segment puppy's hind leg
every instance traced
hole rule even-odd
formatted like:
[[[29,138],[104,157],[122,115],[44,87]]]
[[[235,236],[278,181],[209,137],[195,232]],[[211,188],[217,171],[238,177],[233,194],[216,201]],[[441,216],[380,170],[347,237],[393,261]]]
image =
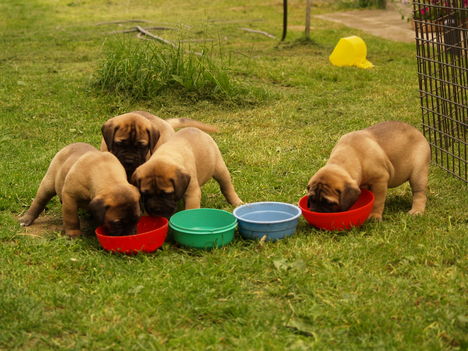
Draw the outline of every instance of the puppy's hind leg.
[[[34,199],[31,205],[27,211],[19,220],[20,224],[23,226],[27,226],[31,225],[34,221],[44,209],[47,204],[50,200],[56,193],[54,185],[53,175],[47,174],[46,175],[41,182]]]
[[[427,199],[426,192],[428,181],[429,165],[427,164],[414,171],[409,180],[413,196],[412,207],[408,213],[412,215],[419,215],[424,213],[426,205]]]
[[[221,191],[226,199],[231,205],[236,206],[242,205],[243,201],[239,197],[234,188],[229,171],[226,166],[222,158],[220,156],[213,178],[217,181],[220,186]]]

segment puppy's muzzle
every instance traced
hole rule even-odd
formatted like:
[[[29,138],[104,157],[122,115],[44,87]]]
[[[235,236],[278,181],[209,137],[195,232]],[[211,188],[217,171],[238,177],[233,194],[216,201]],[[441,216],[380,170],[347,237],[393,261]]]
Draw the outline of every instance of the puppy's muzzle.
[[[136,234],[137,228],[137,224],[138,218],[131,218],[133,219],[120,221],[117,223],[113,223],[106,225],[105,224],[107,234],[109,235],[114,236],[120,236],[131,235]]]
[[[146,195],[142,195],[142,203],[145,210],[150,216],[156,216],[169,217],[175,213],[177,204],[176,202],[163,200],[156,197]]]

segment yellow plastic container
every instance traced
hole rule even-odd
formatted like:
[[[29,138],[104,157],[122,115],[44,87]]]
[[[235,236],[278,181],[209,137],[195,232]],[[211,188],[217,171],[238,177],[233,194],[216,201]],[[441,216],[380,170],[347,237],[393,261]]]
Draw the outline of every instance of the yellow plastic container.
[[[374,65],[366,59],[367,53],[367,48],[365,43],[360,37],[356,36],[348,36],[350,37],[341,38],[338,43],[335,47],[332,53],[329,57],[330,62],[334,65],[339,67],[346,66],[355,66],[366,69],[374,67]]]

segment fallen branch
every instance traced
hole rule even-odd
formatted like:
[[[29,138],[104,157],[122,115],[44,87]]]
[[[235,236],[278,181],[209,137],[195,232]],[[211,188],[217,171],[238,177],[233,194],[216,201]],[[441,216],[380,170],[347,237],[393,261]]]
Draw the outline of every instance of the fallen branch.
[[[130,29],[125,30],[117,31],[108,32],[108,34],[118,34],[127,33],[136,32],[138,31],[135,27]]]
[[[140,26],[137,26],[136,28],[139,32],[137,36],[139,38],[145,39],[140,35],[142,34],[158,41],[164,44],[169,45],[175,48],[178,48],[178,46],[172,42],[153,34]],[[196,55],[201,56],[202,56],[202,53],[189,51],[190,52]]]
[[[261,34],[273,39],[275,39],[277,38],[273,35],[269,33],[263,31],[255,30],[248,28],[241,28],[241,30],[253,33]]]
[[[169,45],[176,48],[177,46],[173,43],[170,41],[153,34],[148,31],[140,26],[136,26],[137,31],[138,31],[143,34],[154,39],[167,45]]]
[[[131,20],[121,20],[106,22],[101,22],[94,24],[97,26],[102,25],[115,24],[132,23],[150,23],[150,21],[145,20],[133,19]]]
[[[163,30],[161,31],[170,30],[179,30],[179,29],[175,27],[159,26],[153,26],[149,27],[146,27],[147,30]]]
[[[136,26],[131,28],[126,30],[116,31],[109,32],[109,34],[115,34],[126,33],[137,32],[139,31]],[[177,30],[177,28],[173,27],[166,27],[158,26],[154,26],[152,27],[148,27],[145,29],[150,30]]]

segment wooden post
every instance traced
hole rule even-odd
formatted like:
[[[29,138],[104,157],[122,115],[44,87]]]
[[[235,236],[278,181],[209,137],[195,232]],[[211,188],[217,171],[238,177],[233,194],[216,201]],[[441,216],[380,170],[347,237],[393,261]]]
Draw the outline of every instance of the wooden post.
[[[282,42],[286,38],[287,32],[287,23],[288,11],[287,13],[288,7],[287,0],[283,0],[283,31],[281,39]]]
[[[310,40],[310,26],[311,8],[311,0],[306,0],[306,9],[305,28],[305,36],[307,40]]]

